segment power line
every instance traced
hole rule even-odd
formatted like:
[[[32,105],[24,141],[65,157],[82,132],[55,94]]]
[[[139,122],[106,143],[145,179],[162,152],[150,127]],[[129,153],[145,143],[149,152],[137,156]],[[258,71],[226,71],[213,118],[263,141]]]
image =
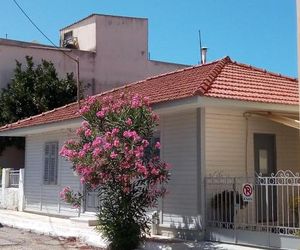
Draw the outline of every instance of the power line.
[[[75,61],[78,61],[76,60],[78,59],[74,58],[63,51],[57,46],[55,44],[51,39],[47,36],[29,16],[25,11],[18,3],[16,0],[13,0],[13,1],[15,4],[25,16],[30,22],[44,37],[56,48],[60,50],[60,52],[61,52],[70,58]]]
[[[58,49],[58,51],[62,53],[68,57],[76,63],[77,82],[77,100],[80,108],[80,90],[81,88],[79,78],[79,58],[75,58],[69,55],[62,50],[57,46],[55,44],[38,26],[30,17],[25,11],[18,3],[16,0],[12,0],[15,4],[25,16],[36,29],[51,43],[54,47]]]

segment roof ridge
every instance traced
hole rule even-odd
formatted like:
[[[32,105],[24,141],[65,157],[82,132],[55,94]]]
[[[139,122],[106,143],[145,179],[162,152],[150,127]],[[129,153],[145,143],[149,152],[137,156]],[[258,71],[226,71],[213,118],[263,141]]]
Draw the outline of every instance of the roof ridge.
[[[217,77],[221,72],[224,67],[227,63],[232,62],[232,61],[229,56],[226,56],[226,57],[218,61],[217,62],[213,69],[211,69],[211,70],[206,78],[201,82],[199,86],[193,93],[194,97],[196,95],[203,95],[210,89],[212,84]]]
[[[232,63],[243,67],[248,68],[259,71],[263,73],[264,73],[274,76],[278,77],[278,76],[283,78],[297,82],[298,82],[298,78],[286,76],[287,75],[282,75],[282,74],[269,71],[263,68],[258,67],[250,65],[251,64],[246,64],[235,61],[232,61]]]
[[[231,62],[231,60],[228,55],[226,57],[212,61],[208,63],[197,65],[192,66],[180,69],[176,69],[176,70],[163,73],[157,75],[151,76],[142,80],[141,80],[123,85],[123,86],[118,87],[105,91],[95,95],[92,96],[96,97],[100,97],[103,95],[109,94],[122,89],[126,89],[127,87],[131,87],[131,86],[146,82],[150,80],[156,79],[161,77],[170,75],[175,74],[179,72],[182,72],[190,70],[197,68],[199,68],[213,64],[219,63],[220,62],[228,58]]]

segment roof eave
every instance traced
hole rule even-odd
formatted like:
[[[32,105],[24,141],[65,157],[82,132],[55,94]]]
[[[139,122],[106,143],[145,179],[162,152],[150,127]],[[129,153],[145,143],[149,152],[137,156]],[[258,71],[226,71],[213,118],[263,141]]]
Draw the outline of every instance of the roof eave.
[[[79,118],[75,118],[66,120],[43,124],[30,126],[25,127],[8,129],[3,131],[0,131],[0,136],[19,137],[25,137],[29,135],[44,133],[62,129],[74,128],[78,128],[82,122],[82,118],[80,116]]]
[[[285,104],[268,103],[248,101],[243,101],[231,99],[227,99],[217,98],[202,96],[193,96],[185,98],[174,100],[167,101],[153,105],[153,110],[160,115],[187,110],[198,108],[209,107],[231,108],[249,110],[258,110],[271,111],[284,112],[299,113],[299,105]],[[11,136],[16,137],[21,136],[25,136],[42,133],[49,132],[62,129],[74,128],[78,128],[83,120],[80,116],[76,118],[54,122],[31,126],[19,128],[15,128],[5,130],[0,132],[0,136]]]

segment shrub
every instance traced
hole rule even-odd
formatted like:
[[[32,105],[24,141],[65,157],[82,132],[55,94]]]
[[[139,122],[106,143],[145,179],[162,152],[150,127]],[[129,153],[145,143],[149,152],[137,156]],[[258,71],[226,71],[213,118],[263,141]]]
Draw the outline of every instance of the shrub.
[[[128,250],[136,248],[143,239],[144,235],[148,233],[148,224],[149,220],[146,215],[148,209],[157,205],[157,199],[165,194],[164,184],[169,180],[169,166],[158,158],[157,150],[160,146],[159,141],[155,144],[151,143],[154,131],[158,123],[158,117],[149,106],[149,100],[138,95],[128,95],[122,94],[118,96],[108,96],[99,101],[94,98],[88,98],[85,105],[79,111],[85,120],[77,131],[79,141],[69,140],[59,153],[73,163],[73,170],[77,172],[84,184],[93,189],[97,188],[101,206],[99,207],[98,216],[99,224],[97,228],[111,243],[111,248]],[[74,199],[78,200],[79,196]]]

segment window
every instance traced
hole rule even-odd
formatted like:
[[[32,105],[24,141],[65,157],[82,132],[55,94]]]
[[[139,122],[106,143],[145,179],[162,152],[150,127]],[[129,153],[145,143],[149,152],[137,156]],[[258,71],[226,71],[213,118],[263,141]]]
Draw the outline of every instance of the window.
[[[58,158],[58,142],[46,142],[45,145],[45,154],[44,160],[45,158],[44,173],[44,184],[47,185],[56,185],[57,183],[57,178]]]

